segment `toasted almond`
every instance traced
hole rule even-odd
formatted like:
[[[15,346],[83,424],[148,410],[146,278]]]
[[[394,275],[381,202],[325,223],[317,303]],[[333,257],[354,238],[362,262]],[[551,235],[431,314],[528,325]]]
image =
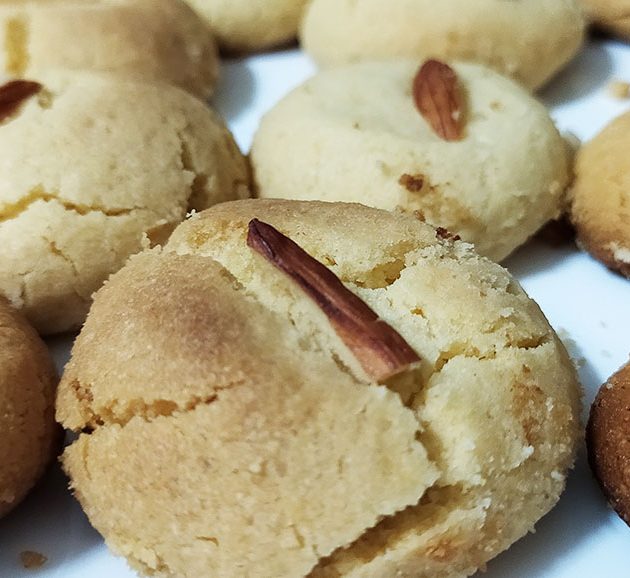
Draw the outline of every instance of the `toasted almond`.
[[[247,240],[248,245],[278,268],[291,277],[322,310],[327,316],[337,334],[352,352],[368,375],[377,381],[382,382],[405,371],[420,362],[420,358],[399,333],[383,320],[379,319],[375,312],[363,301],[348,289],[343,284],[333,272],[306,252],[296,243],[269,224],[254,219],[250,222]]]
[[[413,96],[416,107],[438,136],[447,141],[457,141],[462,139],[463,135],[464,97],[458,78],[454,70],[445,63],[435,60],[428,60],[420,67],[413,81]]]
[[[40,83],[26,80],[13,80],[0,86],[0,122],[3,121],[15,113],[15,112],[24,101],[41,91],[43,87]]]

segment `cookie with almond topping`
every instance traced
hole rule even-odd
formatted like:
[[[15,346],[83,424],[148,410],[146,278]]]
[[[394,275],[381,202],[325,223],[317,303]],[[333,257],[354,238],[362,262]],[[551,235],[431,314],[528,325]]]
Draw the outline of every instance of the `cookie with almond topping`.
[[[66,0],[27,2],[20,0],[6,0],[0,3],[0,41],[3,57],[0,61],[0,72],[11,77],[37,76],[51,69],[88,70],[116,73],[148,80],[164,81],[177,85],[202,98],[211,97],[218,77],[219,58],[213,34],[209,26],[182,0]]]
[[[94,291],[134,253],[150,243],[161,243],[191,209],[202,210],[217,202],[247,197],[248,172],[246,163],[222,120],[199,100],[180,89],[167,84],[143,82],[99,73],[57,72],[38,77],[39,82],[13,81],[0,87],[0,169],[4,177],[0,183],[0,292],[25,314],[41,334],[51,334],[78,328],[85,318]]]
[[[531,90],[543,85],[577,53],[584,39],[585,20],[579,0],[443,0],[437,4],[432,0],[389,0],[386,4],[379,0],[313,0],[307,7],[301,27],[301,43],[305,50],[319,63],[326,66],[345,64],[352,62],[404,58],[418,60],[429,58],[470,61],[488,66],[501,73],[512,77]]]
[[[38,481],[61,447],[61,431],[54,419],[54,397],[57,378],[53,363],[45,345],[33,329],[20,314],[10,307],[6,300],[0,297],[0,408],[0,507],[0,518],[16,507]]]
[[[569,357],[540,311],[504,269],[477,255],[468,244],[447,237],[409,215],[397,214],[355,204],[260,200],[219,204],[179,225],[164,249],[137,255],[98,292],[58,391],[57,417],[66,427],[81,433],[62,458],[77,498],[109,546],[142,574],[184,578],[249,576],[272,577],[426,576],[468,576],[526,533],[558,500],[579,439],[579,389]]]
[[[591,141],[585,144],[578,153],[575,168],[576,176],[572,191],[571,208],[571,219],[576,228],[579,244],[596,258],[612,269],[630,278],[630,166],[627,156],[627,151],[630,144],[630,113],[626,113],[611,122],[608,126]]]
[[[251,154],[254,177],[259,197],[354,202],[390,210],[415,211],[433,225],[443,227],[474,244],[480,253],[500,262],[550,220],[563,212],[565,190],[569,182],[570,158],[565,144],[544,106],[511,80],[479,65],[430,61],[423,63],[407,61],[354,64],[320,72],[284,98],[264,117],[255,136]]]

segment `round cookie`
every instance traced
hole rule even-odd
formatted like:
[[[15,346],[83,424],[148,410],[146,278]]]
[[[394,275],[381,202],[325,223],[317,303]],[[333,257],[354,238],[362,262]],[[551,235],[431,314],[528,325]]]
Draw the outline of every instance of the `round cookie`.
[[[165,81],[179,86],[203,98],[211,96],[217,79],[219,61],[214,37],[206,23],[181,0],[39,0],[35,1],[5,0],[0,3],[0,45],[4,48],[0,71],[5,75],[19,77],[34,77],[50,69],[93,70],[135,75],[144,79]]]
[[[443,227],[475,245],[479,253],[498,261],[506,257],[548,221],[559,216],[562,209],[564,191],[570,179],[567,148],[544,107],[514,82],[476,64],[453,64],[464,100],[462,140],[449,143],[437,135],[415,106],[411,88],[419,63],[406,62],[360,63],[323,71],[289,94],[264,117],[255,136],[251,154],[255,182],[261,197],[355,202],[390,210],[419,211],[430,224]]]
[[[626,523],[630,525],[630,363],[623,367],[602,386],[591,409],[590,418],[587,430],[587,443],[589,451],[589,460],[592,469],[610,503]]]
[[[395,58],[465,60],[482,63],[516,79],[532,90],[545,83],[577,53],[584,36],[584,20],[578,0],[442,0],[438,5],[432,0],[394,0],[384,3],[380,0],[313,0],[308,7],[302,23],[301,40],[304,49],[323,65],[336,65],[353,61]]]
[[[630,113],[626,113],[614,120],[598,135],[578,152],[575,171],[576,175],[572,193],[571,218],[576,229],[580,245],[609,267],[630,278],[630,162],[626,153],[630,145]]]
[[[56,417],[69,429],[82,432],[62,458],[79,501],[110,547],[143,574],[162,576],[395,577],[467,576],[529,531],[557,500],[574,456],[579,426],[579,397],[574,368],[542,313],[504,269],[476,255],[467,244],[442,240],[431,227],[407,215],[339,203],[251,200],[217,205],[180,225],[164,250],[137,255],[98,292],[59,389]],[[356,332],[339,300],[344,292],[357,296],[402,337],[421,361],[391,378],[377,381],[359,359],[386,357],[387,343],[379,337],[358,358],[363,331]],[[346,289],[329,281],[301,285],[248,245],[248,225],[254,219],[270,224],[335,273]],[[334,307],[322,309],[306,292],[322,286],[335,287]],[[274,241],[269,252],[282,261],[285,248]],[[249,230],[251,243],[262,224]],[[309,262],[302,256],[292,267]]]
[[[296,37],[299,23],[305,6],[308,0],[269,0],[265,2],[248,0],[185,0],[208,20],[216,36],[220,46],[223,50],[235,52],[246,52],[270,48],[290,41]]]
[[[587,16],[597,27],[611,32],[619,36],[630,39],[630,0],[582,0]]]
[[[36,483],[60,447],[60,431],[54,419],[54,393],[57,380],[55,370],[46,347],[31,326],[0,297],[0,408],[0,506],[0,518],[16,506]]]
[[[44,86],[34,95],[23,94],[14,107],[0,109],[0,170],[4,176],[0,184],[0,292],[25,314],[41,333],[48,334],[74,329],[83,322],[95,290],[134,253],[150,243],[161,243],[189,211],[247,195],[248,173],[246,163],[223,122],[198,99],[171,85],[146,83],[97,73],[52,73],[40,79]],[[5,96],[26,83],[10,83],[0,87],[0,98],[7,107]]]

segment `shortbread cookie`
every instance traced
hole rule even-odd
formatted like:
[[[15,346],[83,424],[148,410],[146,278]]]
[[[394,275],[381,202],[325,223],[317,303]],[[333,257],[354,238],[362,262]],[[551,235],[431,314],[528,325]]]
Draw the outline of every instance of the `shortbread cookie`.
[[[610,503],[621,517],[630,525],[630,364],[626,364],[602,386],[592,407],[587,432],[587,443],[589,450],[589,460],[593,471]]]
[[[546,221],[559,216],[569,175],[567,150],[546,109],[512,81],[478,65],[453,64],[462,103],[461,109],[447,114],[460,116],[462,140],[446,141],[416,107],[412,87],[420,64],[409,62],[356,64],[324,71],[295,90],[265,116],[253,142],[252,161],[258,193],[261,197],[351,201],[391,210],[418,211],[430,224],[441,226],[475,244],[479,253],[500,261],[535,233]],[[437,87],[428,86],[429,94]]]
[[[0,292],[25,313],[39,331],[48,334],[76,328],[83,322],[95,290],[134,253],[150,242],[161,243],[191,209],[203,209],[215,203],[246,196],[248,176],[245,161],[221,120],[200,101],[180,89],[164,84],[150,84],[94,73],[56,73],[40,78],[42,85],[14,82],[0,87],[0,120],[0,167],[3,177],[0,182]],[[17,97],[18,102],[10,106],[10,98]]]
[[[60,448],[60,431],[54,420],[54,391],[56,384],[56,374],[47,349],[32,327],[0,297],[0,408],[0,511],[0,516],[4,515],[18,504],[35,484]]]
[[[36,1],[6,0],[0,3],[0,44],[3,48],[0,70],[4,75],[33,77],[54,68],[98,70],[138,76],[145,79],[166,81],[179,86],[205,99],[212,94],[218,76],[218,55],[214,37],[208,25],[181,0],[40,0]]]
[[[307,0],[185,0],[209,21],[222,49],[234,52],[244,52],[268,48],[288,42],[296,37],[299,23]]]
[[[630,161],[628,154],[630,143],[630,113],[626,113],[613,121],[597,136],[590,142],[583,146],[577,157],[575,183],[572,195],[572,220],[576,228],[580,244],[594,256],[611,268],[630,278]]]
[[[532,90],[545,83],[577,53],[584,37],[584,20],[578,0],[443,0],[437,4],[432,0],[314,0],[308,5],[302,25],[301,38],[303,47],[321,64],[330,65],[362,60],[397,58],[411,58],[417,60],[432,58],[467,60],[487,65],[504,74],[512,76]]]
[[[588,17],[594,25],[600,28],[611,32],[622,37],[630,39],[630,0],[582,0]]]
[[[60,387],[56,416],[66,427],[83,432],[62,458],[78,499],[111,548],[142,573],[164,577],[215,577],[466,576],[527,532],[559,499],[578,439],[579,390],[570,360],[543,315],[504,269],[476,255],[467,244],[440,239],[433,228],[411,217],[357,205],[256,200],[221,204],[190,219],[176,230],[164,251],[137,255],[98,292]]]

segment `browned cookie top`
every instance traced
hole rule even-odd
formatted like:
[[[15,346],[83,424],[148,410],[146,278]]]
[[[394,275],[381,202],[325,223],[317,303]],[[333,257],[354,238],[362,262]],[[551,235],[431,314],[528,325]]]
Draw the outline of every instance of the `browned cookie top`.
[[[615,374],[602,386],[592,407],[587,433],[587,440],[590,464],[610,503],[620,516],[630,525],[630,361]]]

